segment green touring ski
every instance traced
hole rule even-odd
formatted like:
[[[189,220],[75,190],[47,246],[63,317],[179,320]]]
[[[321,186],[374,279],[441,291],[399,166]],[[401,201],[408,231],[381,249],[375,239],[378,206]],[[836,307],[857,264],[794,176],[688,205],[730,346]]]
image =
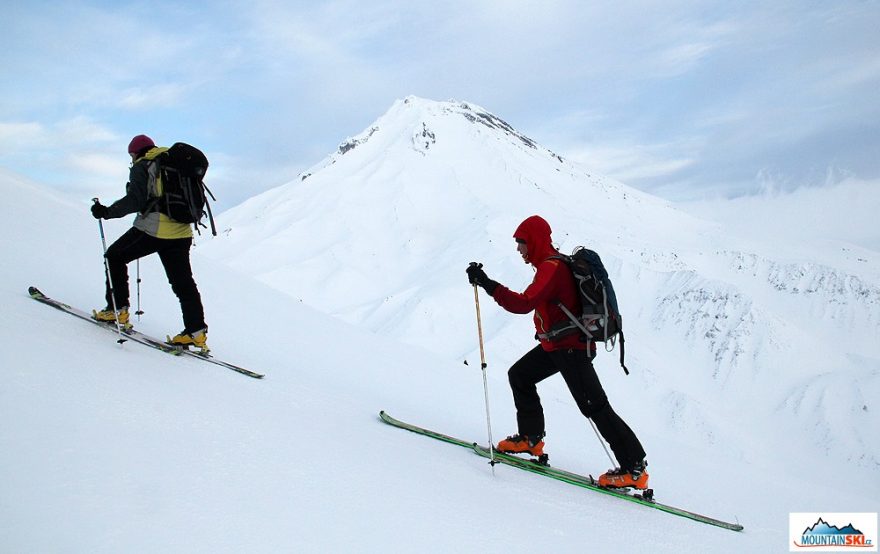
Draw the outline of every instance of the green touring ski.
[[[545,463],[499,452],[473,442],[456,438],[400,421],[382,411],[378,414],[382,421],[390,425],[449,443],[470,449],[484,457],[493,459],[495,462],[548,477],[586,489],[632,502],[637,504],[696,521],[734,531],[743,531],[742,524],[728,522],[654,501],[652,490],[640,491],[625,489],[613,489],[600,487],[591,476],[585,476],[551,467]]]

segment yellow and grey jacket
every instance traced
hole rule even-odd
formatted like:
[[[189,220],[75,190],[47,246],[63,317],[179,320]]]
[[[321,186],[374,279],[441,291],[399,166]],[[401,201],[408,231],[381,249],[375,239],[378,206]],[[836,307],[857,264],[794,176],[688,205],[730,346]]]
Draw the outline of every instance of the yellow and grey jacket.
[[[134,161],[130,170],[129,181],[126,186],[126,195],[108,207],[107,219],[123,217],[132,213],[137,213],[134,223],[134,227],[156,238],[167,239],[192,238],[192,225],[174,220],[158,210],[163,190],[157,164],[152,161],[168,149],[164,147],[153,147],[144,156]]]

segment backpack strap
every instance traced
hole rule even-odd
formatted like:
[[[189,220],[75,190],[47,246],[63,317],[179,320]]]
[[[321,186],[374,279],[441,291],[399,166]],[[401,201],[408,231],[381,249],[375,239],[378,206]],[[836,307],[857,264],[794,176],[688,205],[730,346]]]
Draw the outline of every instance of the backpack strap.
[[[205,206],[207,211],[208,218],[211,226],[212,235],[217,237],[217,233],[215,224],[210,205],[206,198]],[[211,196],[216,202],[216,199],[209,189],[205,185],[205,189]]]
[[[614,318],[617,325],[617,333],[620,337],[620,364],[626,375],[630,373],[624,362],[625,354],[625,340],[622,328],[622,319],[620,315],[609,309],[609,301],[607,292],[603,283],[602,289],[602,301],[601,305],[604,309],[604,313],[582,313],[580,319],[576,316],[561,303],[557,301],[557,306],[563,311],[570,321],[558,324],[545,333],[537,333],[535,338],[551,341],[578,331],[584,334],[588,341],[597,342],[601,340],[605,343],[607,352],[613,350],[615,343],[615,337],[608,337],[608,330],[611,324],[607,320],[603,322],[604,337],[597,337],[589,331],[585,323],[604,318]],[[571,257],[560,254],[547,258],[562,260],[568,267],[571,262]],[[573,276],[576,280],[575,286],[578,290],[578,295],[583,296],[580,291],[581,285],[572,271]],[[611,350],[606,346],[611,342]]]
[[[591,321],[605,317],[601,314],[583,314],[581,320],[577,317],[560,302],[555,303],[565,314],[569,320],[568,322],[562,322],[556,325],[545,333],[541,333],[537,334],[538,338],[545,340],[553,340],[568,335],[577,330],[586,335],[589,340],[597,340],[599,337],[594,336],[594,333],[590,331],[584,323],[584,321]]]
[[[155,157],[143,157],[138,159],[135,163],[145,160],[147,172],[147,203],[140,212],[143,215],[153,212],[160,211],[160,204],[162,194],[161,169]]]
[[[620,354],[620,364],[626,375],[629,375],[629,371],[624,362],[625,354],[625,341],[624,334],[622,328],[622,324],[620,324],[618,333],[620,337],[620,342],[619,346]]]

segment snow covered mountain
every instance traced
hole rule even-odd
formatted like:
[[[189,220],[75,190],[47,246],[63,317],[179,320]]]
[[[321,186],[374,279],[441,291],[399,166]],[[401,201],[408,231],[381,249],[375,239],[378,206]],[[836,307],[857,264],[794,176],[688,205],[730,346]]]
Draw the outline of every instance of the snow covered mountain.
[[[616,286],[626,324],[632,383],[610,383],[624,394],[651,395],[664,419],[685,435],[696,432],[723,443],[712,421],[719,416],[741,419],[744,426],[773,422],[770,434],[798,449],[806,443],[837,461],[858,467],[872,484],[879,484],[880,451],[872,438],[880,426],[880,411],[872,398],[880,388],[880,259],[877,252],[836,242],[799,241],[797,231],[767,241],[694,216],[669,203],[596,174],[545,149],[484,108],[465,102],[436,102],[412,97],[399,101],[364,132],[343,142],[337,151],[290,183],[253,198],[222,215],[222,236],[198,246],[200,253],[225,263],[305,303],[376,332],[453,358],[475,357],[474,299],[462,272],[469,261],[482,261],[491,277],[522,291],[531,279],[531,271],[517,257],[511,235],[519,221],[537,212],[555,228],[554,239],[564,252],[582,243],[600,252]],[[483,311],[490,364],[505,368],[531,346],[531,319],[504,313],[490,303]],[[613,378],[616,355],[605,355],[599,362]]]
[[[398,103],[367,132],[314,168],[308,177],[257,197],[217,219],[224,235],[199,244],[192,255],[215,354],[267,374],[262,382],[195,360],[175,358],[131,343],[117,345],[112,334],[33,301],[25,294],[28,284],[85,310],[98,305],[104,292],[100,239],[86,199],[74,199],[0,170],[0,216],[11,232],[0,234],[0,295],[5,310],[0,311],[0,472],[0,550],[14,552],[505,552],[730,552],[782,551],[787,545],[787,513],[815,510],[876,512],[877,359],[876,324],[877,253],[850,245],[789,242],[766,245],[561,160],[478,107],[411,99]],[[600,354],[597,365],[613,405],[637,431],[649,454],[652,484],[659,500],[744,524],[745,533],[731,533],[500,466],[455,447],[388,427],[377,420],[378,410],[452,435],[484,442],[486,427],[481,373],[477,367],[473,294],[463,275],[467,261],[483,260],[490,275],[517,289],[530,282],[531,270],[518,261],[510,235],[523,216],[545,214],[564,250],[582,242],[598,248],[611,272],[627,321],[629,378],[618,369],[615,354]],[[582,473],[602,472],[610,463],[558,377],[540,383],[548,424],[548,449],[553,465]],[[505,314],[483,295],[491,417],[496,438],[515,429],[505,366],[532,344],[529,318]],[[141,261],[143,316],[136,327],[155,336],[180,330],[179,309],[156,256]],[[109,241],[128,229],[130,220],[104,222]]]
[[[466,103],[436,102],[412,97],[399,101],[362,134],[345,140],[335,152],[293,182],[256,197],[222,215],[222,238],[199,245],[202,254],[221,260],[309,304],[348,320],[446,354],[462,355],[475,347],[469,330],[473,319],[467,284],[461,277],[467,262],[475,258],[485,263],[489,274],[504,281],[528,279],[529,272],[515,254],[511,233],[521,220],[534,213],[543,213],[557,230],[555,238],[565,250],[586,241],[611,257],[635,244],[648,255],[643,245],[652,237],[664,236],[676,244],[693,242],[692,235],[709,232],[713,226],[677,211],[665,202],[579,168],[538,145],[486,110]],[[659,263],[674,254],[651,249],[649,255]],[[510,318],[499,318],[497,325],[506,326]],[[528,329],[527,321],[516,328]]]

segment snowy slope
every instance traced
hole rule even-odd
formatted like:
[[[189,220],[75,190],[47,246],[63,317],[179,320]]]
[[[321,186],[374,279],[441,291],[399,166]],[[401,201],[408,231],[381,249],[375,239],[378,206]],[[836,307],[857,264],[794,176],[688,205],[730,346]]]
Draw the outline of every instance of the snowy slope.
[[[490,469],[483,459],[460,449],[385,426],[376,419],[378,410],[461,437],[486,440],[481,372],[463,365],[459,353],[442,354],[398,341],[336,320],[197,252],[192,261],[205,300],[215,354],[267,373],[261,382],[194,360],[178,359],[132,344],[116,345],[111,334],[28,299],[25,292],[30,283],[83,309],[99,305],[103,293],[98,227],[88,213],[88,201],[63,198],[5,172],[0,177],[0,216],[13,231],[0,236],[5,262],[0,268],[1,335],[0,444],[0,541],[3,551],[16,552],[448,552],[452,550],[487,552],[643,552],[756,552],[785,550],[788,512],[815,509],[834,511],[876,511],[876,480],[847,484],[823,478],[835,469],[834,456],[805,456],[797,442],[779,443],[777,435],[719,404],[711,375],[672,391],[668,377],[642,364],[637,375],[625,379],[607,358],[600,363],[611,398],[650,446],[653,484],[661,500],[743,523],[747,531],[737,534],[655,512],[504,467]],[[556,465],[585,473],[603,471],[609,463],[565,391],[553,379],[541,387],[551,425],[550,455]],[[179,311],[155,256],[142,262],[142,330],[156,335],[180,330]],[[489,384],[495,436],[512,430],[512,411],[503,366],[490,357]],[[107,223],[110,240],[128,228],[128,220]],[[471,290],[465,285],[456,301],[469,314]],[[464,331],[474,332],[473,318],[463,318]],[[804,390],[802,409],[815,399]],[[675,417],[656,417],[662,407]]]
[[[754,513],[743,495],[720,502],[714,494],[669,489],[664,498],[728,517],[738,514],[755,530],[741,536],[643,509],[499,466],[493,473],[483,459],[460,449],[385,426],[375,417],[379,409],[461,436],[483,439],[481,375],[450,360],[350,327],[197,255],[193,262],[207,306],[215,353],[268,373],[261,382],[195,360],[179,359],[129,343],[117,346],[111,334],[28,299],[25,292],[28,283],[80,307],[93,306],[101,295],[100,247],[95,222],[87,215],[88,203],[60,198],[5,173],[0,183],[5,199],[1,216],[19,232],[0,238],[4,255],[13,261],[0,269],[3,386],[0,390],[0,468],[5,476],[0,493],[0,544],[9,552],[127,552],[430,551],[582,551],[585,542],[600,550],[637,551],[649,540],[661,551],[680,551],[694,542],[725,545],[722,551],[753,549],[782,530],[769,521],[788,508],[781,502],[770,512]],[[155,259],[142,263],[144,320],[138,326],[154,335],[177,329],[179,314]],[[630,544],[600,530],[623,520],[639,525]],[[572,468],[588,471],[582,444],[559,454]],[[489,386],[501,393],[504,376],[492,374]],[[111,237],[125,229],[121,221],[107,226]],[[718,483],[744,475],[739,467]]]
[[[610,354],[599,361],[613,399],[622,394],[623,414],[635,411],[676,430],[681,441],[697,433],[725,442],[718,418],[738,421],[744,426],[761,425],[773,440],[793,443],[880,488],[880,450],[872,438],[880,426],[880,418],[871,398],[880,388],[880,254],[839,240],[801,240],[799,231],[761,235],[767,211],[740,209],[734,226],[713,222],[582,168],[541,147],[483,108],[463,102],[437,102],[411,97],[399,101],[363,133],[343,141],[338,150],[294,181],[257,197],[222,215],[221,236],[199,246],[199,251],[308,304],[373,331],[447,356],[476,357],[473,299],[462,273],[469,260],[483,261],[490,276],[515,289],[523,290],[533,275],[515,253],[512,233],[519,221],[536,212],[548,218],[563,252],[581,243],[600,251],[613,278],[627,326],[629,364],[635,375],[623,382]],[[502,371],[532,345],[530,318],[507,315],[485,297],[484,320],[490,364]],[[563,394],[557,382],[545,385]]]

